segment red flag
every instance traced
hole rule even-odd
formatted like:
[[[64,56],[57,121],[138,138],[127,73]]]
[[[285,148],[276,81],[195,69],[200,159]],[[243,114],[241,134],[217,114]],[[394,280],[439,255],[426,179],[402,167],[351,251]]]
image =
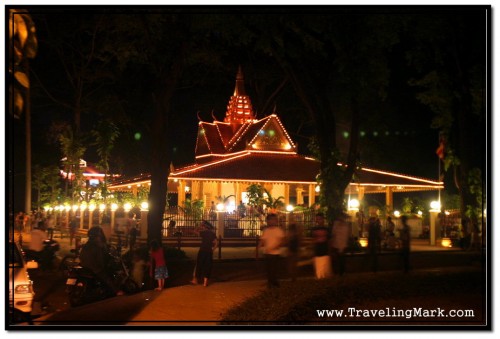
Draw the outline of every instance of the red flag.
[[[436,151],[436,153],[440,159],[444,159],[445,153],[445,135],[441,133],[440,132],[439,141],[439,146]]]
[[[444,144],[442,141],[436,151],[436,153],[440,159],[443,159],[444,157]]]

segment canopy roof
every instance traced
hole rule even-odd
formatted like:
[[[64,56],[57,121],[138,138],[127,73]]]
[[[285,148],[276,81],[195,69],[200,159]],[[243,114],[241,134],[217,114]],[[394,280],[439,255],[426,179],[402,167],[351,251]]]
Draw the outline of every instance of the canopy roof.
[[[267,182],[290,184],[316,184],[316,178],[319,173],[320,165],[317,160],[290,152],[290,153],[262,151],[244,151],[204,163],[198,163],[172,170],[168,179],[187,180],[260,183]],[[360,187],[364,187],[366,193],[384,193],[389,186],[396,192],[435,190],[443,188],[443,183],[429,179],[411,176],[403,174],[362,167],[357,169],[355,179],[347,189],[349,193],[353,193]],[[151,176],[147,174],[142,174],[135,177],[114,182],[112,186],[114,189],[125,188],[131,185],[149,183]]]

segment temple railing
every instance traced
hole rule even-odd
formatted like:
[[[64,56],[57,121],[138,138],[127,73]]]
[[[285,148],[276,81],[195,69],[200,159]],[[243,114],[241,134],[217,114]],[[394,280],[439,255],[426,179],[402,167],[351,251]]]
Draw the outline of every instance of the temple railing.
[[[196,230],[203,220],[209,221],[214,227],[214,232],[219,235],[225,238],[255,238],[260,236],[265,225],[265,214],[248,209],[244,211],[222,212],[217,212],[209,209],[194,211],[188,211],[178,206],[168,207],[164,214],[163,223],[163,236],[168,237],[198,237]],[[280,226],[287,231],[291,223],[295,223],[299,231],[305,237],[310,237],[310,230],[314,225],[314,211],[307,209],[302,211],[286,212],[283,211],[277,212]]]

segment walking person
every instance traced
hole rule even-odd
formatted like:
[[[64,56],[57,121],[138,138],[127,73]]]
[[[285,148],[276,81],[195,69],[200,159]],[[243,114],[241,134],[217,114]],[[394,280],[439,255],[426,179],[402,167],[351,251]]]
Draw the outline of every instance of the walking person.
[[[130,236],[132,229],[135,229],[137,224],[136,217],[135,212],[134,214],[131,210],[128,214],[127,220],[126,221],[125,236],[125,242],[124,247],[127,248],[128,248],[130,244],[129,245]]]
[[[130,250],[134,250],[137,237],[139,231],[135,225],[130,229],[129,234],[129,244]]]
[[[271,213],[266,216],[266,226],[260,238],[260,246],[264,248],[265,263],[267,278],[267,286],[270,288],[278,287],[280,286],[277,274],[278,269],[279,271],[280,259],[280,250],[286,235],[283,230],[279,227],[278,218],[276,214]]]
[[[44,241],[48,239],[45,231],[35,227],[30,233],[31,237],[30,244],[29,242],[28,252],[30,256],[40,263],[40,269],[45,270],[51,268],[48,259],[48,254],[45,250]]]
[[[410,227],[407,222],[408,219],[406,215],[401,217],[402,224],[402,228],[400,232],[401,246],[401,252],[403,260],[403,267],[404,273],[408,273],[410,269],[410,262],[409,258],[410,254],[410,247],[411,231]]]
[[[153,276],[153,266],[154,268],[154,277],[157,281],[158,286],[154,289],[157,291],[161,291],[164,287],[165,279],[169,277],[167,268],[163,249],[160,245],[157,240],[152,240],[150,244],[150,255],[151,259],[150,268],[150,276]]]
[[[345,257],[347,250],[349,246],[349,242],[351,233],[351,228],[348,222],[348,215],[343,213],[337,217],[334,223],[332,230],[332,242],[334,273],[341,276],[345,273]]]
[[[55,225],[55,221],[54,220],[53,215],[48,215],[45,221],[45,222],[47,233],[48,238],[51,240],[53,239],[53,234]]]
[[[368,247],[371,265],[372,272],[378,272],[378,252],[380,251],[381,231],[381,227],[380,220],[374,216],[369,219],[368,240]]]
[[[76,234],[76,233],[78,229],[79,223],[76,217],[74,215],[71,219],[69,227],[70,245],[71,247]]]
[[[217,238],[213,230],[214,228],[210,222],[203,220],[200,225],[200,230],[199,234],[201,238],[201,242],[197,257],[196,265],[193,274],[192,284],[198,284],[199,280],[203,280],[203,284],[206,288],[208,286],[208,282],[211,276],[212,267],[213,263],[213,252],[217,247],[218,243]]]
[[[298,229],[297,223],[292,222],[288,227],[287,242],[287,247],[288,251],[287,255],[288,265],[288,271],[292,282],[296,281],[297,273],[297,266],[299,257],[300,243],[300,235]]]
[[[396,246],[395,235],[394,230],[395,232],[395,224],[390,216],[388,216],[387,219],[385,234],[385,238],[384,247],[387,249],[394,249]]]
[[[312,234],[314,245],[313,244],[314,252],[314,261],[315,275],[317,279],[330,278],[332,275],[331,259],[329,253],[329,249],[330,233],[328,229],[325,224],[325,218],[323,213],[320,212],[315,215],[315,226],[312,230]]]

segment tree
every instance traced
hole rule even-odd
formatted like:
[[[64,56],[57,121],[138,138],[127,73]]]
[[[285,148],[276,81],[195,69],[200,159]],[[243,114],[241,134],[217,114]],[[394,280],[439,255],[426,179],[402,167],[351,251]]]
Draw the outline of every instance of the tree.
[[[106,86],[112,84],[114,79],[111,66],[112,56],[106,53],[103,44],[105,40],[107,27],[106,22],[107,18],[105,12],[95,13],[73,11],[68,11],[63,14],[58,12],[47,12],[36,17],[45,33],[45,38],[44,42],[47,46],[47,55],[53,58],[53,63],[64,71],[53,74],[51,78],[45,76],[43,82],[40,76],[36,78],[43,95],[54,103],[58,109],[62,109],[65,114],[69,112],[74,130],[79,134],[82,130],[82,116],[98,110],[104,97],[103,92]],[[45,82],[57,80],[49,89]]]
[[[91,134],[94,138],[94,143],[97,147],[97,153],[100,158],[98,165],[100,168],[104,170],[104,179],[102,187],[101,186],[102,192],[101,194],[105,201],[107,197],[107,186],[109,171],[110,169],[109,162],[114,145],[116,140],[120,134],[118,127],[110,120],[100,120],[95,130],[91,130]]]
[[[175,110],[175,100],[181,86],[190,86],[203,80],[203,75],[209,70],[221,68],[223,64],[220,59],[228,45],[223,45],[220,35],[232,29],[221,17],[200,11],[192,11],[174,8],[160,12],[146,10],[129,14],[114,14],[109,19],[108,41],[105,52],[114,55],[123,74],[130,76],[127,72],[132,71],[139,73],[149,95],[150,107],[149,139],[151,144],[149,160],[151,179],[149,199],[148,230],[148,242],[155,239],[161,243],[162,235],[161,227],[166,204],[168,178],[172,160],[173,136],[181,121],[181,113]]]
[[[248,186],[246,191],[248,199],[248,203],[250,206],[258,208],[258,210],[263,210],[263,206],[265,205],[269,208],[275,210],[283,207],[284,203],[283,201],[284,197],[281,196],[277,198],[272,197],[269,191],[259,184],[253,184]]]
[[[61,147],[61,151],[64,157],[64,165],[65,171],[68,175],[66,179],[65,194],[68,195],[68,182],[71,182],[71,193],[72,199],[75,199],[77,193],[79,193],[81,176],[80,162],[86,150],[86,146],[84,144],[83,136],[79,133],[73,130],[73,129],[70,125],[66,125],[59,135],[58,139]]]
[[[264,194],[261,203],[265,205],[269,208],[273,210],[277,210],[283,207],[284,205],[284,201],[283,203],[284,197],[280,196],[277,198],[272,197],[270,193],[267,189],[264,188]]]
[[[467,211],[483,211],[484,200],[478,199],[471,190],[470,177],[476,177],[485,165],[484,153],[477,152],[478,145],[484,145],[484,140],[478,140],[477,136],[483,136],[486,131],[485,123],[486,113],[485,97],[486,89],[486,41],[485,34],[487,26],[485,11],[480,9],[463,14],[447,17],[437,14],[424,18],[418,17],[411,21],[414,42],[408,53],[409,63],[419,71],[419,76],[411,80],[411,84],[419,88],[418,99],[433,110],[435,117],[432,124],[433,128],[439,129],[444,139],[445,150],[443,162],[445,170],[453,169],[454,182],[460,196],[460,208],[462,216],[467,215]],[[472,218],[473,225],[479,224],[482,214]],[[484,171],[480,176],[483,189],[485,188]]]
[[[362,113],[374,108],[374,103],[383,99],[388,81],[387,55],[393,45],[397,43],[398,19],[382,14],[367,14],[355,11],[323,14],[312,10],[311,13],[291,14],[285,15],[278,13],[269,21],[269,15],[249,18],[247,22],[248,28],[257,41],[256,45],[262,51],[273,57],[282,68],[316,128],[316,156],[320,161],[321,205],[327,209],[327,218],[330,222],[340,213],[344,211],[344,193],[347,186],[351,181],[359,159],[359,134],[362,121],[369,121],[369,116]],[[350,126],[350,142],[347,150],[341,151],[335,129],[341,122]]]
[[[16,118],[20,118],[23,112],[25,113],[26,145],[26,173],[25,196],[25,213],[31,212],[31,192],[32,188],[31,179],[31,132],[30,77],[30,68],[29,59],[33,59],[37,55],[38,44],[35,25],[31,17],[26,10],[20,9],[9,9],[9,92],[10,102],[11,114]]]

